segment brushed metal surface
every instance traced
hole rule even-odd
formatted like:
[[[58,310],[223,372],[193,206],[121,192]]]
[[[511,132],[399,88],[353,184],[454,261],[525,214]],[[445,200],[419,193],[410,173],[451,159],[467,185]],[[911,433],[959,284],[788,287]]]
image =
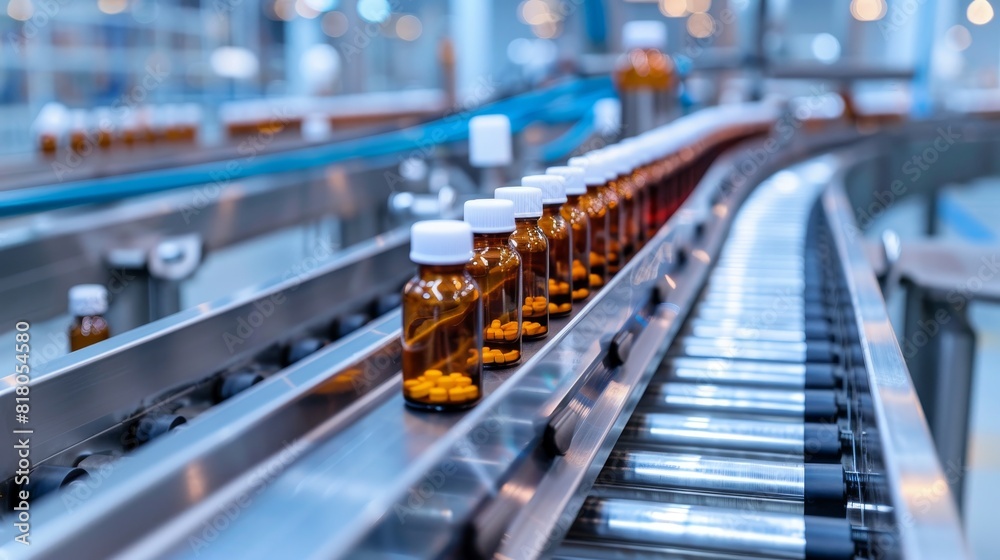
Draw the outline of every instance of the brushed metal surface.
[[[671,413],[648,412],[636,414],[623,434],[623,439],[636,443],[704,449],[726,449],[796,455],[801,455],[804,448],[804,426],[800,423],[715,417],[706,415],[690,415]]]
[[[740,496],[800,499],[804,496],[804,469],[802,463],[712,457],[697,454],[631,450],[613,451],[599,479],[602,484],[620,484],[655,488],[676,489]]]
[[[851,296],[871,390],[875,419],[880,428],[877,433],[883,451],[890,496],[899,528],[903,557],[909,559],[972,558],[944,471],[936,455],[931,437],[901,351],[889,319],[882,294],[858,235],[853,208],[846,194],[843,172],[837,172],[822,199],[823,210],[829,222],[840,225],[830,229],[836,252],[844,266],[846,284]],[[862,150],[843,152],[842,158],[864,157]],[[850,161],[845,159],[836,163],[843,165]]]
[[[647,502],[615,499],[589,501],[574,529],[574,535],[579,536],[715,552],[753,554],[774,558],[800,559],[805,557],[805,529],[803,516],[796,515],[722,509],[685,505],[651,504]]]

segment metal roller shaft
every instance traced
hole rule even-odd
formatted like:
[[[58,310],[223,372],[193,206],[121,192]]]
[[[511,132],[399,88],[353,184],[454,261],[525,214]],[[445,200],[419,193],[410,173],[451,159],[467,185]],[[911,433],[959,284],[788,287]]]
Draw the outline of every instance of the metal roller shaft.
[[[805,330],[792,328],[773,328],[769,326],[765,328],[760,328],[749,325],[741,325],[735,322],[715,321],[710,321],[702,319],[692,319],[684,329],[683,334],[699,338],[732,338],[737,339],[800,343],[806,340]]]
[[[804,415],[805,398],[802,392],[754,389],[706,384],[666,383],[647,391],[648,402],[671,409],[706,412],[724,412],[737,414],[770,415],[799,419]]]
[[[756,310],[779,309],[784,312],[793,312],[804,313],[805,301],[801,294],[792,295],[776,294],[761,294],[757,295],[741,294],[723,294],[715,292],[706,295],[701,300],[703,307],[722,307],[730,309]]]
[[[622,436],[626,441],[704,449],[720,449],[785,454],[794,456],[804,454],[805,425],[797,423],[754,420],[738,420],[705,416],[691,416],[667,413],[638,413],[632,420]]]
[[[780,499],[803,499],[805,495],[805,477],[803,464],[743,459],[711,458],[693,454],[640,451],[613,452],[599,482],[651,488],[678,489],[721,494]]]
[[[620,499],[590,499],[573,528],[573,536],[631,542],[664,547],[738,554],[754,554],[775,558],[800,559],[806,557],[805,517],[785,514],[720,509],[686,505],[668,505]]]
[[[801,324],[807,319],[815,319],[820,317],[808,316],[803,313],[786,313],[777,307],[773,309],[734,309],[717,306],[707,306],[701,305],[694,310],[693,317],[711,320],[734,320],[746,325],[762,325],[771,326],[775,324],[797,323]]]
[[[816,364],[786,363],[719,358],[674,357],[666,364],[665,380],[693,383],[706,383],[724,385],[740,385],[763,388],[800,390],[804,388],[835,388],[840,376],[839,367],[832,364]]]
[[[742,415],[757,415],[783,417],[793,420],[825,421],[834,419],[841,412],[842,404],[835,393],[831,391],[815,390],[797,391],[764,389],[708,384],[675,383],[671,382],[650,387],[643,399],[644,406],[703,414],[720,413]]]
[[[810,361],[832,362],[835,357],[833,346],[828,343],[818,342],[780,342],[760,340],[746,340],[727,338],[701,338],[690,336],[677,340],[671,353],[693,357],[742,359],[749,360],[763,360],[779,362],[802,363]]]

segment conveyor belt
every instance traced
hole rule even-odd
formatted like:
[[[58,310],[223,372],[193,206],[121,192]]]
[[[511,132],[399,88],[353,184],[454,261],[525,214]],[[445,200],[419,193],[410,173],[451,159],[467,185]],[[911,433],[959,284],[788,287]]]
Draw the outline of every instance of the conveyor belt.
[[[771,182],[754,193],[738,215],[716,265],[680,336],[674,343],[605,466],[557,557],[602,557],[609,549],[698,554],[725,554],[787,558],[869,558],[868,534],[852,531],[852,520],[845,517],[851,491],[862,483],[855,457],[848,453],[841,457],[841,428],[837,425],[847,406],[846,372],[863,361],[855,342],[850,301],[840,288],[829,240],[816,221],[817,186],[805,184],[796,189],[782,188],[782,183]],[[786,503],[784,508],[761,506],[761,500]],[[687,500],[677,500],[677,493],[687,494]]]

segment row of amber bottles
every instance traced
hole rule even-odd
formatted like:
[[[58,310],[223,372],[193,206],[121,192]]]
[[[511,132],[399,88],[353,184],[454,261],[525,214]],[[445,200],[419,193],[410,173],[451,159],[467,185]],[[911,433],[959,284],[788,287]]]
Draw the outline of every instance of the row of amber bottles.
[[[546,338],[550,328],[549,318],[571,315],[573,302],[573,224],[562,215],[567,203],[565,178],[555,175],[525,176],[523,186],[496,188],[495,199],[483,199],[466,202],[464,222],[432,221],[415,224],[411,234],[411,258],[421,269],[404,289],[403,332],[404,398],[409,405],[431,410],[456,410],[474,405],[482,394],[481,368],[506,368],[521,363],[522,341]],[[466,245],[444,243],[444,238],[469,240],[468,256],[463,263]],[[472,307],[480,309],[476,319]]]
[[[131,146],[138,143],[149,143],[161,141],[176,142],[191,142],[196,140],[202,121],[201,108],[194,104],[145,106],[118,111],[108,107],[101,107],[91,110],[76,109],[70,110],[58,104],[51,103],[43,107],[33,125],[39,150],[52,155],[64,145],[78,153],[88,153],[95,148],[107,149],[116,144]]]
[[[677,209],[685,193],[679,192],[683,178],[676,176],[677,158],[655,158],[649,147],[651,143],[649,137],[644,141],[634,139],[569,160],[569,166],[550,168],[546,173],[562,176],[566,181],[568,200],[562,214],[570,221],[577,236],[573,245],[574,294],[579,293],[584,299],[592,291],[599,289],[627,263],[652,237]],[[589,232],[583,236],[579,234],[584,230]]]
[[[673,183],[666,180],[675,163],[653,157],[635,140],[570,160],[569,166],[549,168],[545,175],[523,177],[522,186],[497,188],[494,198],[466,202],[464,222],[440,220],[415,223],[411,236],[411,259],[420,266],[417,275],[405,286],[403,302],[403,387],[406,404],[428,410],[458,410],[474,406],[483,395],[482,368],[506,368],[522,362],[522,341],[547,337],[550,317],[571,315],[573,306],[604,286],[652,237],[679,204]]]

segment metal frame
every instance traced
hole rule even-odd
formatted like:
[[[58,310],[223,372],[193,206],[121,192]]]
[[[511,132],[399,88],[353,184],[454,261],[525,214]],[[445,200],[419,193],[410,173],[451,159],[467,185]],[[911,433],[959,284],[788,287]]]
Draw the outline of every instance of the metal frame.
[[[935,449],[916,393],[889,319],[880,288],[860,239],[850,233],[856,230],[853,212],[843,184],[844,174],[839,172],[834,178],[822,201],[850,293],[867,368],[879,443],[885,464],[891,501],[894,508],[903,559],[971,558],[947,480],[936,455],[927,451]]]

